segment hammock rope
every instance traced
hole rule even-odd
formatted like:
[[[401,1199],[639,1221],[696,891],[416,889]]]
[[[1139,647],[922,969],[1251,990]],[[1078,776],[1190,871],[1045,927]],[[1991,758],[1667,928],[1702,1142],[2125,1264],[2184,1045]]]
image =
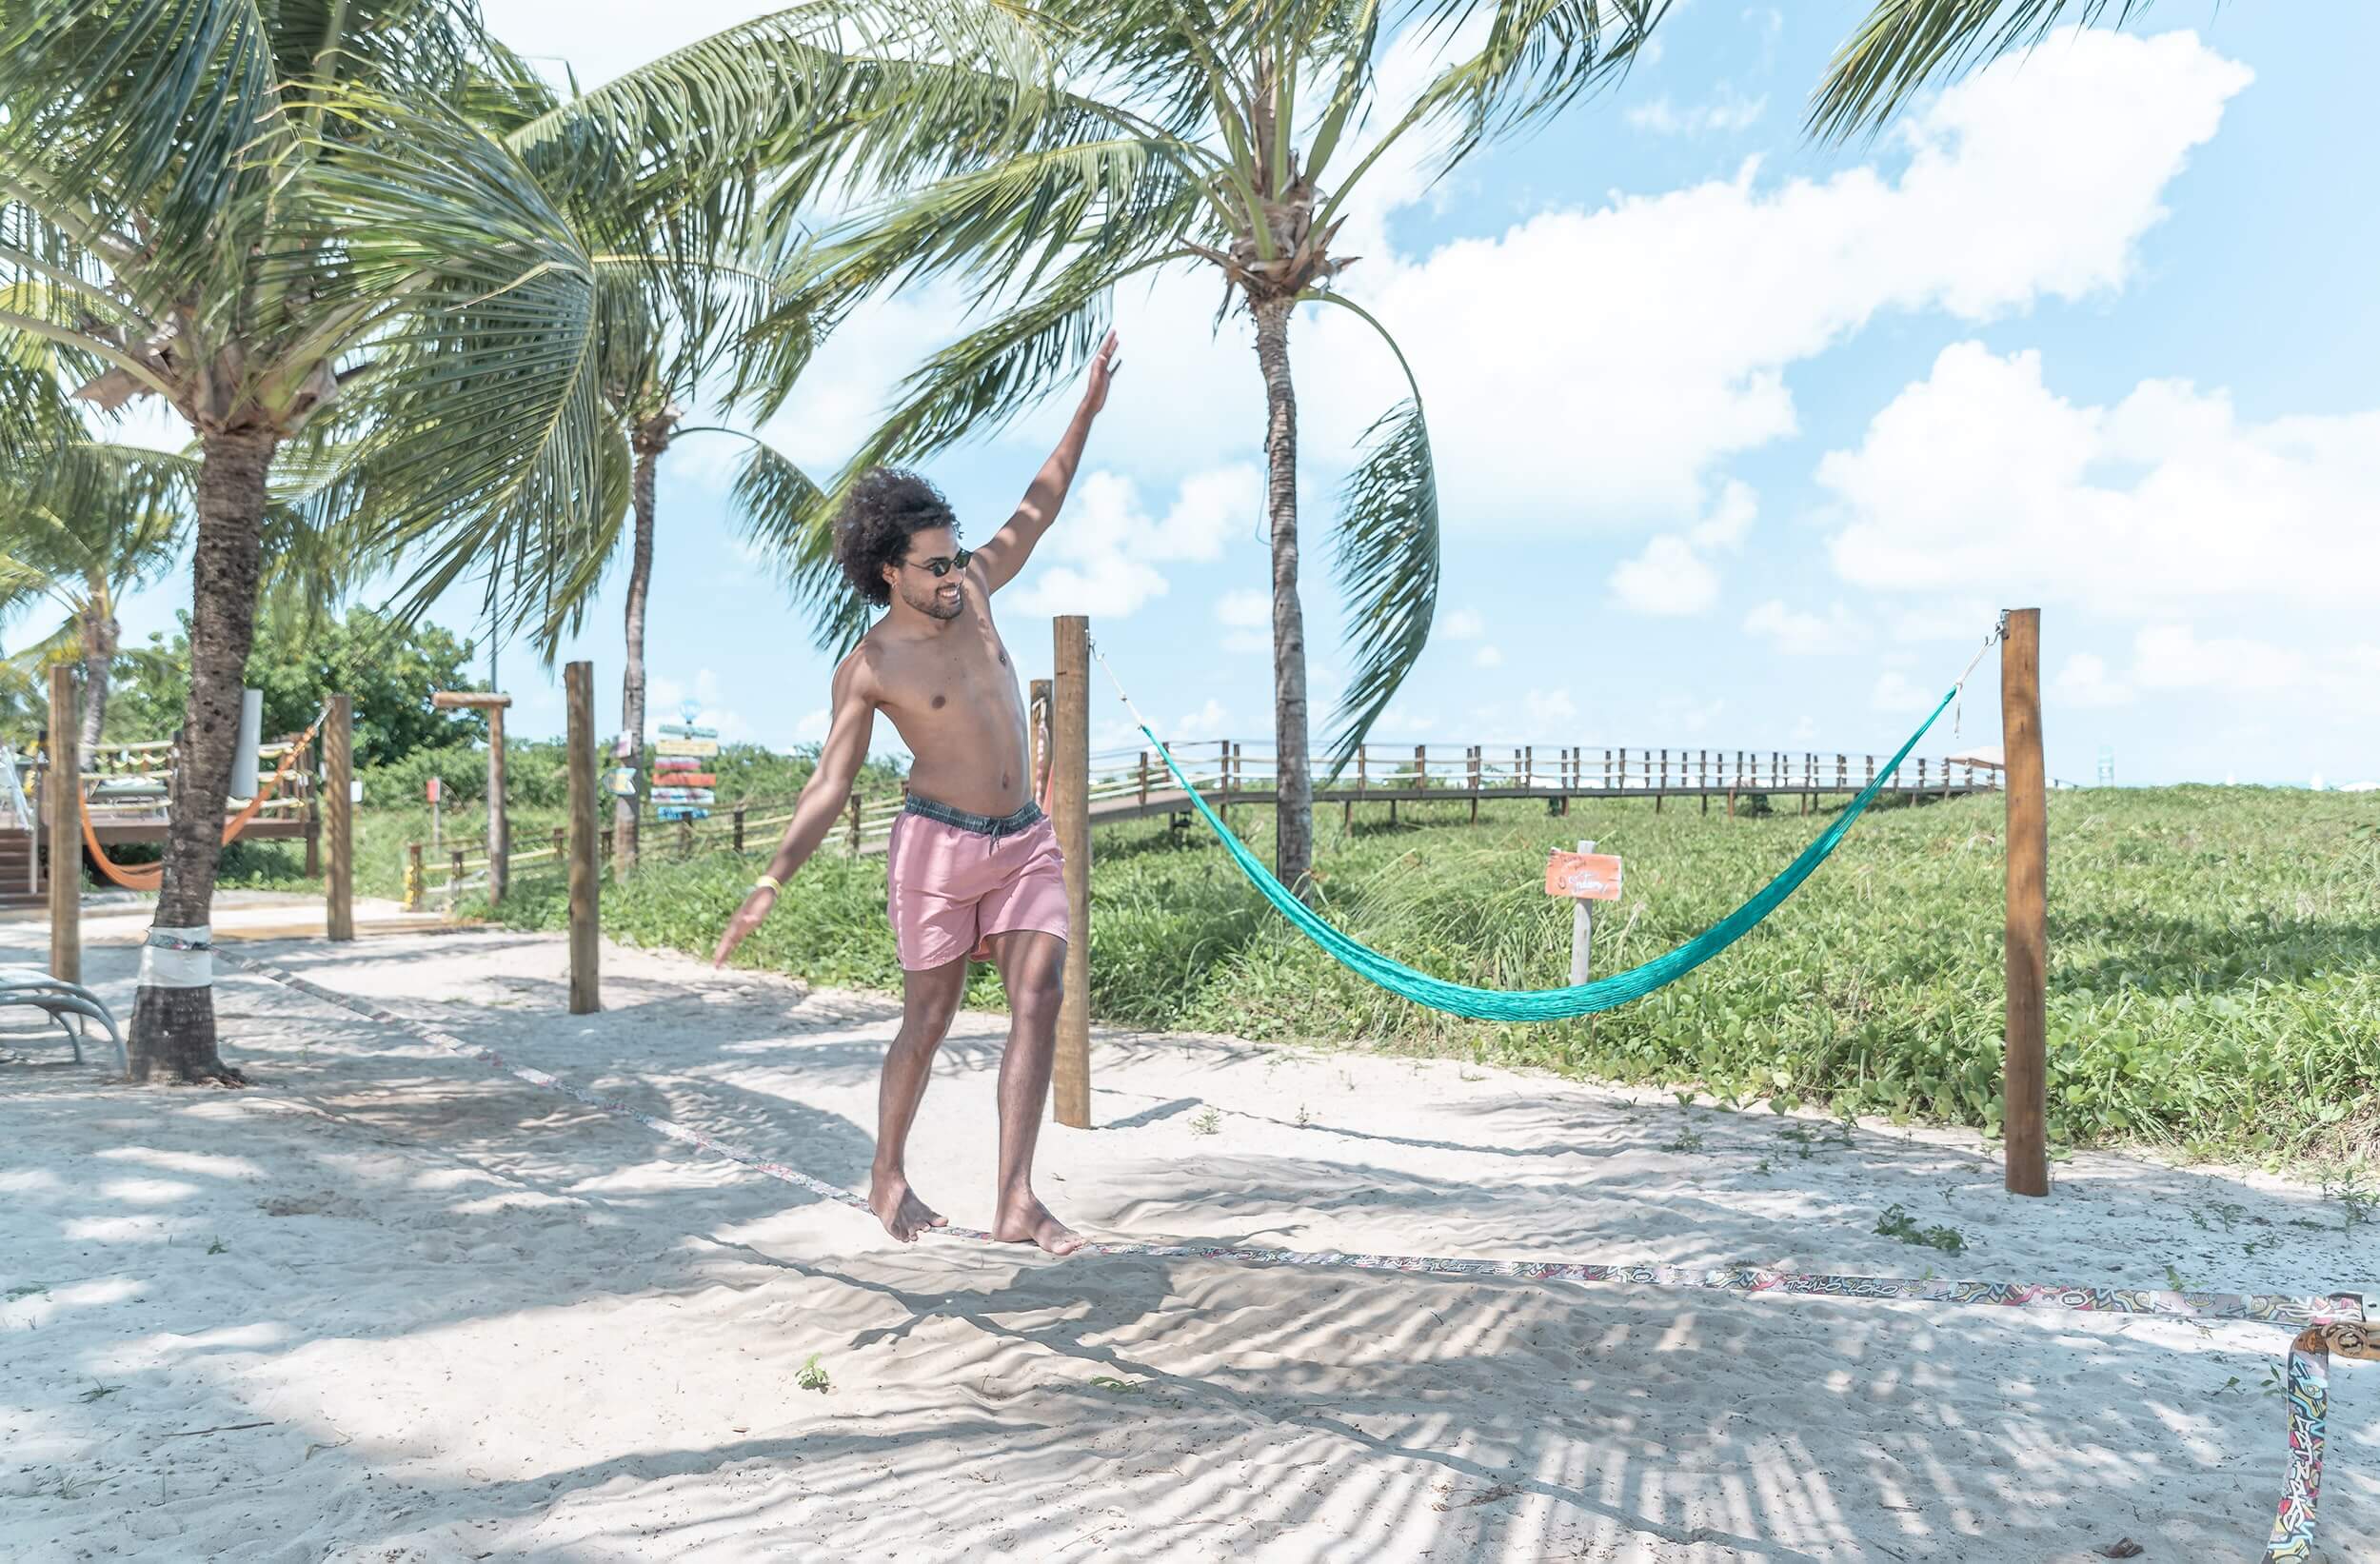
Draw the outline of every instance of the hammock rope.
[[[1624,1004],[1679,979],[1718,955],[1761,922],[1824,861],[1939,717],[1960,695],[1966,676],[1956,683],[1839,817],[1790,864],[1737,909],[1689,941],[1633,968],[1577,985],[1532,991],[1492,990],[1440,980],[1375,951],[1325,921],[1281,882],[1216,814],[1134,703],[1094,643],[1094,653],[1166,768],[1251,883],[1293,925],[1359,977],[1417,1004],[1473,1020],[1540,1021],[1570,1019]]]
[[[91,861],[107,878],[120,887],[137,891],[156,891],[162,888],[164,866],[162,860],[156,863],[123,865],[109,859],[96,837],[87,797],[76,786],[83,840]],[[288,749],[267,783],[224,827],[220,846],[231,844],[266,803],[276,795],[281,784],[326,722],[328,708],[325,706],[300,737]]]

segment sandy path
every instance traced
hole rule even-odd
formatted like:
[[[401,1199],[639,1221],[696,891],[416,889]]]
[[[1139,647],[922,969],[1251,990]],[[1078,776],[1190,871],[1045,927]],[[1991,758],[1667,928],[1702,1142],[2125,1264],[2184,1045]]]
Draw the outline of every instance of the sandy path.
[[[0,1554],[10,1559],[984,1558],[2078,1560],[2127,1535],[2154,1562],[2254,1557],[2283,1471],[2282,1405],[2262,1390],[2285,1337],[2271,1328],[1119,1259],[1074,1262],[942,1241],[903,1249],[843,1209],[258,980],[228,977],[218,995],[228,1047],[266,1082],[247,1094],[104,1087],[26,1023],[0,1044]],[[1106,1234],[1484,1257],[1514,1255],[2086,1282],[2380,1290],[2380,1238],[2305,1189],[2094,1156],[2062,1164],[2051,1201],[2010,1198],[1973,1136],[1864,1130],[1845,1148],[1827,1126],[1463,1066],[1105,1032],[1093,1060],[1098,1131],[1045,1133],[1042,1191],[1063,1216]],[[248,949],[849,1187],[864,1182],[887,1004],[607,946],[605,1014],[565,1016],[561,940],[490,933]],[[987,1221],[1001,1017],[965,1016],[942,1058],[912,1150],[919,1189],[959,1221]],[[2341,1563],[2380,1556],[2380,1372],[2348,1363],[2336,1371],[2323,1554]],[[1968,1240],[1951,1257],[1873,1232],[1891,1202]],[[132,952],[100,946],[87,960],[95,987],[129,1010]],[[0,930],[0,961],[38,958],[17,930]],[[795,1387],[814,1353],[833,1389]]]

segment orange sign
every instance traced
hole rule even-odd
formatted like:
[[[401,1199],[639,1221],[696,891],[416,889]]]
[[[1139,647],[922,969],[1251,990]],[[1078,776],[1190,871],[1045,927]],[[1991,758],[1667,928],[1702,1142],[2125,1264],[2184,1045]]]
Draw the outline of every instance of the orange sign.
[[[1622,861],[1616,856],[1557,851],[1550,856],[1544,887],[1549,896],[1564,896],[1581,900],[1615,901],[1622,895]]]

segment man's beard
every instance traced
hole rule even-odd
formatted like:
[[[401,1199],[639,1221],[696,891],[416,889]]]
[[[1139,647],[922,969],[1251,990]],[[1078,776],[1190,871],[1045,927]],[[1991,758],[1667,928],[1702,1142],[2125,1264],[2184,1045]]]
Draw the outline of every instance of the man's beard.
[[[927,592],[922,599],[903,591],[902,597],[909,606],[931,618],[946,621],[957,618],[963,609],[963,594],[955,595],[945,600],[938,588]]]

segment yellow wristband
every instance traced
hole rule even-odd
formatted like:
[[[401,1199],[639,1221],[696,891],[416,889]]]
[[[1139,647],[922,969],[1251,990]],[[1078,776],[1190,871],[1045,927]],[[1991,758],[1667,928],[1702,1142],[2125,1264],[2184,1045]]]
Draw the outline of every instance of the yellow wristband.
[[[753,889],[757,889],[764,887],[772,891],[781,891],[783,887],[781,881],[773,876],[768,874],[763,874],[755,881]]]

